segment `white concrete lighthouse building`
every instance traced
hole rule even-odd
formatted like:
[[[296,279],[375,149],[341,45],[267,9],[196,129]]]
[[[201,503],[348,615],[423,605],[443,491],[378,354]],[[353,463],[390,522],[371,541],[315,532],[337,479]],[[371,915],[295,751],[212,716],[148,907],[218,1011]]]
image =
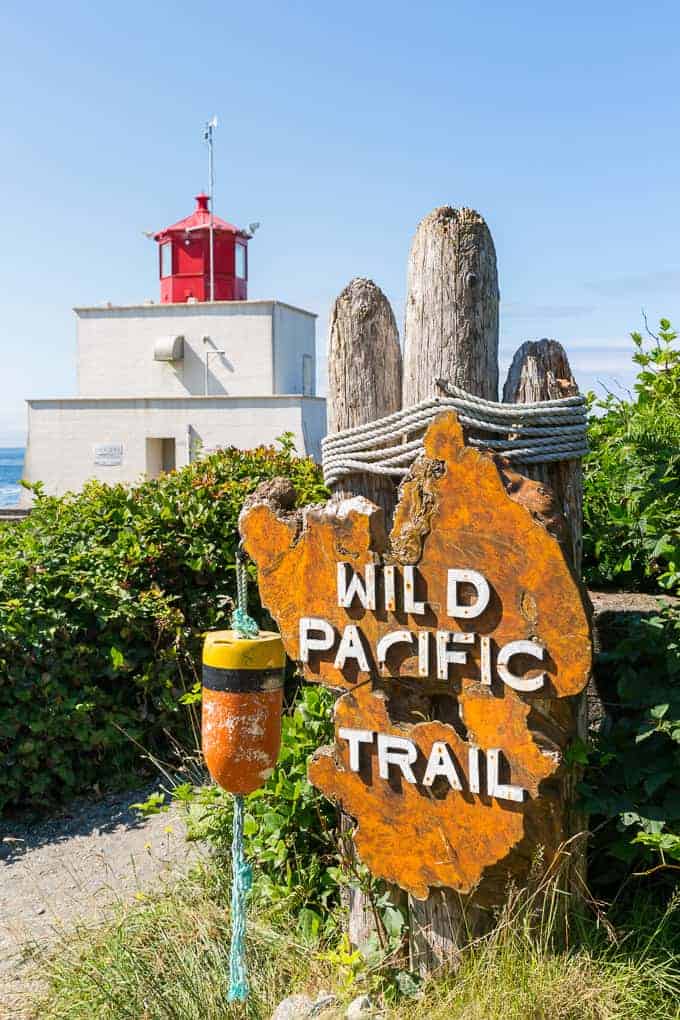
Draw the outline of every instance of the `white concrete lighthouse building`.
[[[77,307],[78,396],[72,398],[28,400],[28,436],[24,476],[29,482],[41,481],[50,495],[78,489],[91,477],[108,482],[135,482],[187,464],[203,451],[231,445],[244,449],[272,442],[286,430],[293,433],[298,451],[320,459],[320,442],[325,432],[325,400],[315,395],[315,314],[277,300],[247,300],[248,250],[249,234],[216,217],[211,220],[207,196],[198,195],[195,213],[154,236],[159,245],[161,303],[136,306]]]

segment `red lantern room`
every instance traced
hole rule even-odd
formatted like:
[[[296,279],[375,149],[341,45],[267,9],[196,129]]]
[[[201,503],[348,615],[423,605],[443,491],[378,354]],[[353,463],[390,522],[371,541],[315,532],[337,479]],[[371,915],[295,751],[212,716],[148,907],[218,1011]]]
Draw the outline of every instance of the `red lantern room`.
[[[211,256],[210,252],[211,218],[208,195],[201,193],[196,198],[197,207],[190,216],[158,232],[153,237],[159,243],[160,303],[182,303],[192,300],[202,302],[211,300]],[[214,272],[214,301],[247,300],[248,255],[247,246],[250,234],[216,216],[212,219]]]

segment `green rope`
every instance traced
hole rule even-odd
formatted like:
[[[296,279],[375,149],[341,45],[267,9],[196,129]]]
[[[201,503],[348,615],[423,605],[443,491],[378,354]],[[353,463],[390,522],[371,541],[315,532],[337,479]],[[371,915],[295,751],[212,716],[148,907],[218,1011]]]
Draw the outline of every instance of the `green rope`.
[[[235,795],[234,802],[232,845],[232,896],[231,905],[232,937],[230,953],[230,981],[228,1001],[246,1001],[248,994],[245,938],[246,930],[246,895],[252,885],[252,870],[244,855],[243,831],[244,815],[244,799],[242,795]],[[247,613],[247,571],[240,548],[236,557],[237,604],[231,619],[232,629],[245,637],[255,637],[259,632],[257,624]]]
[[[252,885],[252,869],[244,857],[243,842],[244,800],[242,795],[236,795],[234,799],[232,854],[233,879],[231,908],[232,928],[232,937],[230,955],[230,984],[227,1001],[246,1001],[248,992],[245,945],[246,919],[246,894]]]
[[[253,618],[248,615],[247,608],[247,590],[248,576],[242,553],[239,548],[236,555],[237,605],[231,617],[231,627],[244,637],[256,637],[259,632],[257,624]]]

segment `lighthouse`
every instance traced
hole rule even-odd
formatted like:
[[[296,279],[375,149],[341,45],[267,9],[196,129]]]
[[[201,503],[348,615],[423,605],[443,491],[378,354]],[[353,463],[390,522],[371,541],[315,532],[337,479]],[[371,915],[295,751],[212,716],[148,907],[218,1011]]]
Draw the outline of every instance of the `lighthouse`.
[[[78,395],[67,399],[28,399],[28,437],[24,477],[42,482],[46,493],[58,495],[80,489],[87,480],[135,483],[181,467],[213,450],[229,446],[245,449],[274,442],[283,434],[292,432],[298,452],[320,460],[320,444],[326,428],[325,400],[316,395],[315,313],[275,298],[248,299],[249,233],[219,217],[210,208],[209,196],[199,193],[191,214],[152,235],[157,245],[160,301],[136,305],[84,305],[76,307]]]
[[[192,214],[155,234],[154,239],[159,246],[160,303],[200,302],[209,300],[226,301],[246,300],[248,283],[248,241],[252,235],[216,216],[211,217],[208,194],[201,193],[195,197],[196,207]],[[213,263],[214,294],[211,294],[211,242]]]

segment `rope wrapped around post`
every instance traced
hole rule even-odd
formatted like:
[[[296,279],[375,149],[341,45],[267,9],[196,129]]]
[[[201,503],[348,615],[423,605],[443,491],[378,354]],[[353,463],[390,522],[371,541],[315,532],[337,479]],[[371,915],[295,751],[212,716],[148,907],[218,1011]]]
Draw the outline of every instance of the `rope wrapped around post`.
[[[476,432],[490,433],[490,438],[470,438],[470,445],[492,451],[511,461],[522,463],[545,463],[580,458],[588,452],[586,399],[583,395],[523,404],[505,404],[479,398],[438,378],[435,383],[447,395],[440,397],[432,397],[373,422],[326,436],[322,442],[324,482],[330,486],[346,475],[358,472],[401,478],[407,475],[411,465],[423,451],[423,435],[430,422],[445,410],[455,410],[461,423]]]

